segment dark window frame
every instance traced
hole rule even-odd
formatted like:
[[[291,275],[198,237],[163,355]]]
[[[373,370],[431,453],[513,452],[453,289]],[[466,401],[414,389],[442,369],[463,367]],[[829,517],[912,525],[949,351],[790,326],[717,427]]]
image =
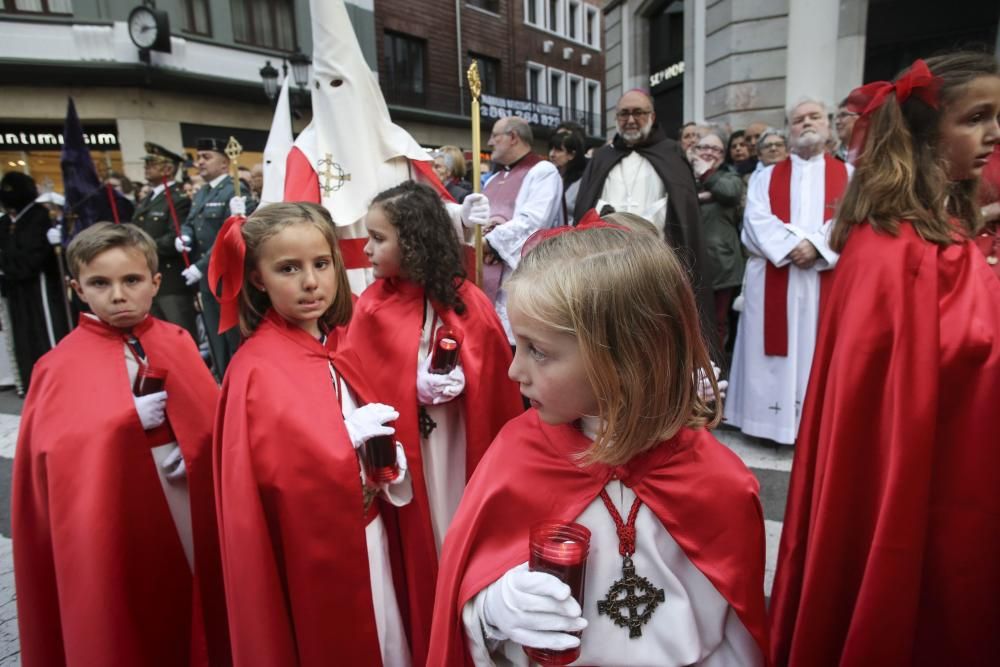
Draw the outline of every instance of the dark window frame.
[[[501,72],[502,64],[500,59],[469,51],[467,55],[470,61],[474,60],[478,63],[482,88],[481,92],[484,94],[502,97],[502,83]],[[492,76],[488,77],[487,73],[492,71]]]
[[[500,15],[500,0],[465,0],[466,5],[483,11],[498,15]]]
[[[428,41],[423,38],[397,31],[387,29],[383,31],[382,46],[383,50],[382,65],[386,80],[383,89],[387,103],[409,106],[423,106],[427,104],[429,95],[428,90]],[[421,89],[419,90],[412,86],[414,79],[408,72],[396,72],[394,61],[411,62],[415,47],[420,53],[420,77]],[[398,48],[406,46],[407,54],[398,54]],[[396,58],[397,55],[404,55],[402,59]]]
[[[254,19],[254,4],[252,0],[230,0],[231,16],[233,3],[242,3],[247,21],[247,27],[251,38],[244,40],[236,37],[234,28],[234,43],[285,52],[294,52],[298,43],[295,16],[295,5],[294,0],[269,0],[266,5],[268,10],[267,20],[259,25],[265,26],[271,30],[272,43],[263,42],[257,34],[258,26]],[[291,11],[291,45],[287,48],[279,46],[278,31],[278,22],[275,17],[278,6],[283,1]]]
[[[210,37],[213,35],[212,18],[210,9],[211,5],[209,0],[180,0],[184,11],[184,23],[182,28],[182,32],[201,36]],[[205,8],[206,27],[205,31],[199,31],[194,24],[194,8],[197,3],[201,3]]]
[[[6,12],[11,14],[32,15],[70,16],[73,16],[73,11],[66,12],[60,11],[54,11],[49,8],[49,0],[40,0],[42,4],[42,8],[40,11],[20,9],[16,7],[16,0],[0,0],[0,7]]]

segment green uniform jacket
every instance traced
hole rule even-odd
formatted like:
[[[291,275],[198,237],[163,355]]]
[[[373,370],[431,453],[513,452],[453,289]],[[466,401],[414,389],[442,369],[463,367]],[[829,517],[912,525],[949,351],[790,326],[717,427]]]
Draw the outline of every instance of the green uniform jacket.
[[[182,256],[175,248],[176,229],[171,218],[165,190],[154,197],[149,197],[137,204],[131,221],[148,233],[155,240],[159,262],[159,270],[162,275],[160,293],[166,295],[189,294],[192,289],[187,287],[181,273],[185,266]],[[191,200],[175,185],[171,185],[169,189],[177,216],[177,224],[182,225],[187,218],[191,205]]]
[[[712,196],[711,200],[700,203],[703,228],[703,238],[707,259],[707,271],[713,291],[742,285],[745,262],[740,237],[743,207],[744,184],[738,175],[719,169],[703,181],[698,182],[698,192],[709,191]]]
[[[227,175],[214,187],[205,184],[195,195],[183,232],[192,238],[192,260],[201,272],[203,276],[207,276],[211,249],[223,223],[229,216],[229,200],[236,195],[231,176]]]

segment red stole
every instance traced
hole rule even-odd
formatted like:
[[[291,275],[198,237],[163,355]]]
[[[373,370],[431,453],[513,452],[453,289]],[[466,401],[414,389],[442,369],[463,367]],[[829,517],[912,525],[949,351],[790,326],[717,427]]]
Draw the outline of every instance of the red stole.
[[[366,525],[358,460],[345,428],[329,368],[330,360],[361,401],[368,397],[357,364],[271,312],[234,356],[225,376],[214,436],[216,493],[234,664],[239,665],[294,665],[306,667],[337,663],[380,666],[381,660],[371,593],[365,529]]]
[[[468,486],[445,543],[439,574],[429,665],[470,665],[461,618],[462,606],[514,565],[528,560],[528,530],[533,523],[544,519],[573,520],[593,501],[611,478],[621,479],[649,507],[692,562],[708,578],[733,609],[767,656],[763,586],[764,568],[764,530],[757,481],[737,457],[705,430],[682,429],[674,438],[620,466],[592,465],[584,468],[575,463],[575,456],[591,443],[572,425],[549,426],[541,422],[533,409],[508,423],[490,447]]]
[[[229,646],[220,570],[211,459],[211,434],[218,389],[188,333],[181,328],[149,316],[132,330],[153,365],[168,369],[166,410],[186,465],[194,543],[195,578],[188,564],[149,449],[149,442],[135,409],[124,356],[122,331],[83,315],[77,327],[37,363],[23,412],[14,464],[12,499],[13,550],[22,657],[25,664],[40,666],[89,665],[143,665],[169,667],[229,663]]]
[[[771,356],[788,356],[788,330],[787,301],[790,266],[778,267],[768,261],[766,265],[764,307],[764,340],[765,354]],[[790,158],[774,165],[769,188],[769,195],[772,213],[786,224],[791,224],[791,196],[790,189],[793,162]],[[825,192],[824,223],[834,215],[837,203],[845,191],[848,180],[848,173],[844,163],[825,154]],[[821,299],[828,287],[828,272],[821,272]]]
[[[360,359],[370,386],[375,388],[375,400],[394,406],[401,415],[395,424],[397,439],[404,445],[414,490],[414,501],[401,508],[382,508],[387,527],[397,524],[404,564],[406,587],[407,608],[401,610],[408,620],[414,665],[423,664],[427,654],[437,568],[437,557],[423,470],[415,382],[419,344],[424,313],[425,295],[423,288],[409,281],[381,279],[372,284],[359,299],[344,342],[339,349]],[[506,376],[512,357],[506,337],[492,306],[483,293],[470,282],[464,280],[458,292],[468,310],[463,316],[433,303],[434,310],[446,326],[454,329],[462,339],[460,357],[466,379],[465,392],[459,397],[465,417],[467,477],[471,476],[490,443],[506,422],[523,411],[518,386]]]

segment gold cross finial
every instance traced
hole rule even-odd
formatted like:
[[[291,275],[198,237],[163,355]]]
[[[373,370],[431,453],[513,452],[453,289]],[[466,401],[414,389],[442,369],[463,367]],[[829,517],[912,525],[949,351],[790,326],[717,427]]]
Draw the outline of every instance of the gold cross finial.
[[[242,145],[238,142],[234,136],[230,136],[229,140],[225,148],[225,153],[233,163],[237,162],[239,157],[243,151]]]
[[[481,82],[478,67],[478,61],[473,60],[467,71],[467,77],[471,95],[473,100],[479,100],[481,93]]]

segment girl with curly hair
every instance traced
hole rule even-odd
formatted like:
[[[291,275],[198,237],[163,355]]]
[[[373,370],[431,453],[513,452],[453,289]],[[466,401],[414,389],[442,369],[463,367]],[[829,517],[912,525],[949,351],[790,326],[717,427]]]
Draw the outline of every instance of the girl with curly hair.
[[[470,474],[501,427],[524,409],[516,385],[506,375],[513,356],[502,327],[487,296],[465,278],[461,246],[440,197],[427,186],[408,181],[376,196],[365,219],[369,237],[365,250],[377,279],[359,298],[343,346],[358,355],[380,400],[396,407],[400,415],[395,424],[397,437],[403,444],[414,484],[414,501],[407,506],[383,511],[388,521],[394,525],[403,550],[414,664],[423,664],[429,635],[438,557],[443,539]],[[434,348],[458,346],[454,368],[431,367]]]

